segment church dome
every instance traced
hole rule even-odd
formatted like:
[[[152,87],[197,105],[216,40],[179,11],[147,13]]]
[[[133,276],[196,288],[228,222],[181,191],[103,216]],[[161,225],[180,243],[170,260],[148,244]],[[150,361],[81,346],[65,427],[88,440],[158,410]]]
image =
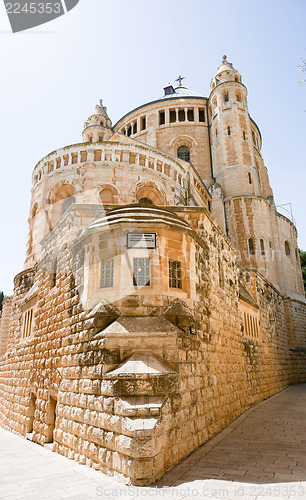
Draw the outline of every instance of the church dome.
[[[171,94],[164,95],[161,99],[171,98],[190,97],[190,98],[195,97],[205,97],[201,95],[192,91],[186,87],[182,86],[177,86]]]

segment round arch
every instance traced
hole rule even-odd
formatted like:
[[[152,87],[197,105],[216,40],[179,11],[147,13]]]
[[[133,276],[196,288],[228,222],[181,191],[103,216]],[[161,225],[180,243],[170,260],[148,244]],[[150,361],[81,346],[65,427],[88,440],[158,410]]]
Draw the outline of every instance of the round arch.
[[[54,187],[50,193],[47,201],[52,205],[51,216],[54,221],[58,219],[69,207],[71,204],[75,203],[76,188],[71,184],[67,182],[63,182]]]
[[[104,204],[115,204],[119,203],[119,193],[117,187],[111,184],[103,184],[98,187],[99,195],[99,201],[103,203]]]
[[[183,135],[173,139],[170,141],[169,146],[170,153],[174,156],[184,160],[185,161],[192,161],[193,153],[193,152],[198,145],[197,141],[191,137],[187,135]],[[183,148],[187,148],[189,153],[187,155],[187,149],[185,152],[185,157],[188,157],[188,159],[182,158],[182,156],[179,156],[179,151],[183,149]]]
[[[150,182],[146,183],[141,183],[136,186],[135,193],[136,202],[138,202],[142,199],[145,199],[151,202],[152,204],[157,205],[165,205],[166,203],[166,198],[165,194],[161,192],[161,191],[154,183]]]

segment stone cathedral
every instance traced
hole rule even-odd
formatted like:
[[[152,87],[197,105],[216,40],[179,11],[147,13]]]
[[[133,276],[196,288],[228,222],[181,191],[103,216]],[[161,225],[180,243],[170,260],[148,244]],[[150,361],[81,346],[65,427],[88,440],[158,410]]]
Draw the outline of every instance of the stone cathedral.
[[[0,425],[56,452],[134,485],[148,485],[221,430],[251,406],[292,384],[306,382],[306,305],[297,244],[297,231],[294,223],[277,211],[261,151],[261,136],[259,128],[249,115],[246,88],[239,73],[225,56],[212,82],[208,99],[183,86],[181,76],[177,87],[166,86],[163,96],[128,112],[113,126],[102,100],[85,123],[82,142],[59,149],[45,156],[34,168],[25,268],[14,279],[14,296],[5,298],[0,327]]]

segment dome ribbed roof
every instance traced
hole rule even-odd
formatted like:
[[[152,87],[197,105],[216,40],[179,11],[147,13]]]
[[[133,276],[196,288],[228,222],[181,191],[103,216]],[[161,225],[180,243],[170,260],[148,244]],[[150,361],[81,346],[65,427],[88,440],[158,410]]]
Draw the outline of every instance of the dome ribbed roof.
[[[174,93],[163,96],[161,99],[170,98],[190,97],[203,97],[203,98],[205,97],[192,91],[187,88],[188,87],[179,86],[174,89]]]
[[[132,205],[113,209],[107,212],[105,216],[95,221],[88,226],[88,230],[97,229],[104,229],[115,224],[137,224],[141,223],[144,225],[161,223],[170,225],[185,231],[193,231],[190,225],[183,219],[182,219],[174,213],[170,211],[154,206],[142,205]]]

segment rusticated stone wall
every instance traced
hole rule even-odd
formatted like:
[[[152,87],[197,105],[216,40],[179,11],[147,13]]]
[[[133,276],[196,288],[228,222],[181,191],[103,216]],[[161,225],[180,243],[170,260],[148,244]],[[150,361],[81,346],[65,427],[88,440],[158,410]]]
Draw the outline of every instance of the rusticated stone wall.
[[[12,297],[8,296],[4,298],[3,303],[2,313],[0,317],[0,355],[4,354],[7,349],[9,334],[10,325],[12,312]]]
[[[286,298],[286,308],[281,294],[257,273],[239,269],[235,263],[236,254],[227,239],[211,221],[205,209],[182,209],[178,211],[192,229],[183,239],[172,228],[156,227],[157,233],[166,231],[168,246],[183,252],[186,260],[194,259],[195,267],[191,286],[169,296],[161,287],[159,294],[151,295],[143,289],[113,304],[102,301],[93,309],[85,310],[71,267],[69,245],[69,227],[72,209],[56,232],[57,241],[46,242],[45,261],[32,270],[19,274],[15,281],[14,308],[9,350],[0,358],[0,424],[23,435],[30,433],[32,439],[41,445],[53,440],[53,449],[63,455],[134,484],[142,485],[154,482],[166,471],[223,428],[250,406],[274,394],[290,384],[306,381],[306,356],[301,352],[293,352],[290,348],[305,343],[305,304],[299,303],[299,318],[291,319],[291,337],[288,333],[289,310],[298,306]],[[259,307],[260,336],[256,339],[247,338],[243,330],[239,292],[239,281],[246,292]],[[33,339],[21,339],[21,304],[29,295],[34,281],[38,289]],[[55,285],[47,271],[54,243],[58,251],[57,263],[59,271]],[[31,403],[35,400],[34,418],[31,417]],[[83,265],[76,258],[73,265]]]

